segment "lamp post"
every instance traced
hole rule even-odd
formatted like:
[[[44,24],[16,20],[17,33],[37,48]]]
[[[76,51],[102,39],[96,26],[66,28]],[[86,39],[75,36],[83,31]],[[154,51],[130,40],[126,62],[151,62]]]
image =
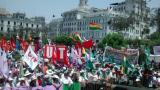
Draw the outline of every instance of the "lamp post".
[[[56,27],[56,36],[58,36],[58,22],[57,20]],[[53,18],[55,18],[55,15],[53,13]]]

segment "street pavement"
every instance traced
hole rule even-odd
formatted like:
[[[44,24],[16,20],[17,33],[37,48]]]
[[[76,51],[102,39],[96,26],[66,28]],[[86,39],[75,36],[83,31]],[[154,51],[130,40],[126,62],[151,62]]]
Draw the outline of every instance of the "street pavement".
[[[160,88],[154,89],[150,88],[138,87],[125,86],[121,85],[112,85],[112,90],[160,90]]]

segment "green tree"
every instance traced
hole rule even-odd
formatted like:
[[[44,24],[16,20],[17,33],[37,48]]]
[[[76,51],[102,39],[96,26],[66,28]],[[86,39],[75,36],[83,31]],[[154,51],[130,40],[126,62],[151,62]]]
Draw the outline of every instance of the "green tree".
[[[115,48],[120,49],[122,47],[126,47],[127,45],[125,38],[124,39],[123,35],[116,33],[111,33],[113,34],[109,34],[105,37],[104,38],[99,44],[98,46],[100,46],[104,48],[104,47],[106,44],[107,42],[107,45],[112,47]]]
[[[58,44],[63,44],[69,46],[73,45],[74,43],[72,39],[73,38],[71,38],[67,36],[60,36],[55,38],[52,40]]]

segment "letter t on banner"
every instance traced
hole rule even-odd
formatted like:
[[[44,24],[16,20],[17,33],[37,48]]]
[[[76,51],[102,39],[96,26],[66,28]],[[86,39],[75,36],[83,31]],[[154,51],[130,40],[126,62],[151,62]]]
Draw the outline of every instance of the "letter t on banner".
[[[66,65],[68,65],[67,54],[67,47],[63,45],[59,45],[59,47],[57,44],[56,48],[57,56],[57,61],[64,63]]]
[[[64,52],[65,48],[59,48],[60,54],[60,59],[64,59]]]

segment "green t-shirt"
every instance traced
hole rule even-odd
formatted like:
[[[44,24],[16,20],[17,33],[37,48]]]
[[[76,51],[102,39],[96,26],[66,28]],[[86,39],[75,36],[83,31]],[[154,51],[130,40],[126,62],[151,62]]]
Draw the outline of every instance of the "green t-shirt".
[[[75,82],[70,86],[70,90],[81,90],[81,86],[79,82]]]
[[[63,84],[63,90],[70,90],[70,86],[67,84]]]

